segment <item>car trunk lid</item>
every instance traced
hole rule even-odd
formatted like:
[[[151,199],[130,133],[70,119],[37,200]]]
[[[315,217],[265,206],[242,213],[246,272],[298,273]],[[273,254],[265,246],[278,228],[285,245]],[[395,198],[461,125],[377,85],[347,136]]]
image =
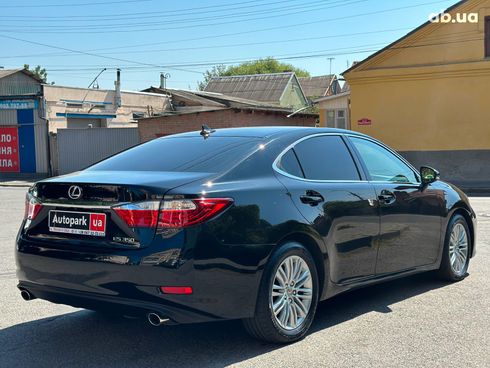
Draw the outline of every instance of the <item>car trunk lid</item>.
[[[34,219],[26,222],[25,234],[29,237],[55,245],[59,243],[64,245],[69,241],[70,246],[122,247],[139,248],[147,246],[152,240],[155,234],[155,228],[135,227],[130,227],[118,216],[112,207],[123,204],[160,201],[167,191],[178,186],[209,177],[211,173],[177,172],[82,171],[76,173],[38,182],[31,191],[36,200],[42,204],[42,208]]]

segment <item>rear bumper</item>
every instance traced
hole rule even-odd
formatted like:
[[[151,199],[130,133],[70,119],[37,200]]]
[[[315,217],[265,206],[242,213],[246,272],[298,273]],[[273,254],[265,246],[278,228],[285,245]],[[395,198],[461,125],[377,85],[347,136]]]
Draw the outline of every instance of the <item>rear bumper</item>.
[[[221,319],[215,316],[210,315],[188,308],[177,307],[157,302],[144,301],[136,299],[129,299],[117,296],[118,297],[97,294],[36,284],[23,281],[18,284],[19,290],[27,290],[36,298],[42,299],[53,303],[69,305],[75,307],[123,315],[138,316],[144,316],[151,312],[157,313],[163,317],[169,318],[171,323],[193,323],[215,321]]]
[[[95,310],[113,311],[130,315],[140,315],[155,311],[176,323],[192,323],[253,317],[261,272],[258,267],[243,267],[222,256],[203,259],[184,257],[178,248],[166,249],[160,243],[148,248],[133,250],[101,249],[74,250],[57,244],[55,249],[44,242],[27,239],[20,236],[17,241],[16,258],[19,287],[27,290],[37,298],[57,303]],[[178,295],[164,294],[159,290],[160,286],[190,286],[194,289],[192,295]],[[170,246],[172,242],[165,242]]]

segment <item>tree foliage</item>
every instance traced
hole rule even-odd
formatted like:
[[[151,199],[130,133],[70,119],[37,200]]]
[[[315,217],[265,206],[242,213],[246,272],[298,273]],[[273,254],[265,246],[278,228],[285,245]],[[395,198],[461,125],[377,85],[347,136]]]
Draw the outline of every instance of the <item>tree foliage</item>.
[[[202,91],[213,77],[217,77],[223,75],[227,68],[223,65],[217,65],[215,66],[214,66],[210,69],[205,71],[204,75],[204,79],[205,80],[198,82],[198,89]]]
[[[308,71],[296,67],[291,64],[286,63],[282,63],[271,57],[248,62],[245,62],[235,66],[231,66],[217,65],[208,70],[204,74],[204,79],[202,82],[198,82],[198,89],[203,90],[211,78],[215,77],[224,76],[243,75],[262,74],[288,72],[295,72],[296,75],[300,77],[309,77],[310,75]]]
[[[35,69],[30,69],[30,68],[29,64],[24,64],[24,69],[29,71],[35,75],[37,77],[43,81],[43,83],[47,83],[47,72],[45,68],[43,68],[39,65],[34,68]]]

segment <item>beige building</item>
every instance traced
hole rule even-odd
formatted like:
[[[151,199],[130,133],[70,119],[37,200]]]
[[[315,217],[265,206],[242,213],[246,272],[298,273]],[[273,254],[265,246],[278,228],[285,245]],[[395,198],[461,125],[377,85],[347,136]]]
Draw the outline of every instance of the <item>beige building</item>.
[[[386,143],[401,153],[416,166],[430,165],[440,170],[442,178],[464,187],[474,189],[490,187],[490,104],[488,100],[490,93],[490,0],[462,0],[444,11],[439,17],[450,21],[426,22],[406,35],[342,73],[351,88],[350,107],[351,129],[370,135]]]
[[[136,119],[160,114],[164,111],[169,109],[169,96],[154,93],[131,91],[121,91],[117,81],[115,90],[92,89],[51,85],[43,85],[43,95],[45,114],[49,127],[49,131],[54,132],[61,128],[118,127],[136,127]]]
[[[349,102],[350,104],[350,92],[346,91],[338,94],[320,98],[314,101],[318,105],[319,109],[320,127],[326,127],[344,129],[350,129]]]

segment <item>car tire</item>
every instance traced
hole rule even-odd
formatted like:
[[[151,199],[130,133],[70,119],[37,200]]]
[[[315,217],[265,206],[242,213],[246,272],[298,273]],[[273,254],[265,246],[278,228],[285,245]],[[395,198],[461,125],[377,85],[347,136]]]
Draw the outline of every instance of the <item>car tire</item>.
[[[442,258],[438,274],[439,278],[448,281],[454,282],[462,280],[466,277],[470,259],[471,241],[471,234],[467,223],[464,217],[459,214],[455,214],[450,220],[446,230],[444,246]]]
[[[291,343],[299,340],[304,337],[310,327],[314,317],[318,302],[319,288],[318,275],[314,261],[309,251],[301,243],[289,242],[280,246],[272,255],[265,268],[258,294],[255,317],[243,320],[244,327],[251,336],[262,341],[274,343]],[[297,272],[286,272],[294,268]],[[311,299],[307,296],[311,288]],[[306,276],[307,269],[310,277]]]

